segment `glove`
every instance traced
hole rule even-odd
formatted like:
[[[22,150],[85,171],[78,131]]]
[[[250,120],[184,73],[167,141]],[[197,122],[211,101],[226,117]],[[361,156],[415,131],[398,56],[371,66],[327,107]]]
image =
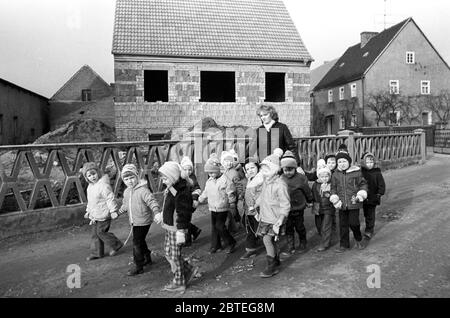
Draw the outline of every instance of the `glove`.
[[[304,170],[300,167],[297,167],[297,172],[300,174],[305,175],[305,174]]]
[[[118,213],[116,212],[112,212],[111,215],[112,220],[113,219],[117,219],[118,217]]]
[[[259,213],[256,213],[258,214],[254,214],[256,215],[254,216],[256,220],[256,221],[260,222],[261,218]]]
[[[185,232],[181,230],[177,230],[176,235],[176,244],[179,245],[184,244],[186,240],[185,233]]]
[[[364,201],[364,198],[358,195],[356,197],[357,201],[362,202]]]
[[[157,213],[154,218],[154,220],[157,224],[161,224],[163,220],[162,213]]]
[[[342,202],[340,199],[335,205],[334,203],[334,207],[339,210],[340,209],[342,208]]]
[[[89,219],[89,212],[87,212],[84,214],[84,218]]]

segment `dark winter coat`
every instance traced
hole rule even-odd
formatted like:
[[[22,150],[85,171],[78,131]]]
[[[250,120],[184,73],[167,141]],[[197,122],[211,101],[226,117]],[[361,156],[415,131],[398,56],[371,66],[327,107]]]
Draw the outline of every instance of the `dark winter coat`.
[[[368,189],[367,182],[364,178],[361,171],[360,167],[352,166],[344,172],[338,169],[332,174],[331,183],[331,195],[337,195],[342,202],[342,210],[346,210],[359,209],[362,207],[362,202],[358,202],[352,203],[352,197],[356,197],[359,191],[363,190],[367,193]]]
[[[309,203],[313,201],[313,196],[308,184],[308,179],[304,176],[295,171],[295,175],[291,178],[286,177],[286,175],[283,175],[282,178],[288,186],[288,190],[290,198],[291,210],[290,214],[296,212],[303,211],[306,207],[307,202]]]
[[[261,162],[265,157],[273,153],[274,149],[280,148],[284,151],[289,150],[295,155],[297,163],[298,165],[300,162],[300,160],[295,142],[289,129],[285,124],[276,121],[271,128],[269,132],[266,129],[262,124],[256,131],[256,142],[251,146],[250,153],[251,157],[255,152]],[[278,132],[278,140],[275,140],[276,136],[275,132]]]
[[[385,194],[385,182],[381,172],[380,168],[375,168],[369,169],[362,167],[361,169],[363,177],[365,178],[368,184],[368,196],[364,203],[365,204],[375,206],[380,204],[380,200],[381,196]]]
[[[321,183],[315,181],[312,187],[313,201],[318,204],[319,210],[319,214],[330,215],[335,215],[335,209],[333,205],[330,201],[331,192],[328,191],[324,192],[321,196],[320,193]]]
[[[173,187],[176,191],[175,196],[171,191],[167,191],[164,204],[163,215],[163,223],[170,227],[176,227],[176,229],[187,229],[192,217],[193,207],[192,192],[192,188],[190,184],[184,179],[180,179]]]

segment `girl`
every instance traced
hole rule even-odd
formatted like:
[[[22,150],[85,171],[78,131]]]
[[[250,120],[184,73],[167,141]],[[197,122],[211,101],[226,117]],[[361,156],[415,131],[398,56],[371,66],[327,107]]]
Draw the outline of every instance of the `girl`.
[[[258,229],[257,234],[263,237],[263,242],[265,246],[267,255],[267,266],[260,276],[264,278],[270,277],[278,273],[276,267],[280,265],[277,244],[278,236],[284,234],[285,221],[289,213],[291,205],[289,197],[288,188],[286,184],[279,175],[280,167],[280,156],[273,154],[264,159],[261,164],[261,173],[264,179],[261,192],[256,202],[255,206],[260,208],[259,217],[260,224]]]

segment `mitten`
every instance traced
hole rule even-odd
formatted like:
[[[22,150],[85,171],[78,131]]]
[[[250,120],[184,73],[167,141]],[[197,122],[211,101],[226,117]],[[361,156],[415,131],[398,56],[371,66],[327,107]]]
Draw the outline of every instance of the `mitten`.
[[[111,215],[112,220],[113,219],[117,219],[118,217],[118,213],[116,212],[112,212]]]
[[[84,218],[89,219],[89,212],[86,212],[84,216]]]
[[[332,194],[334,195],[331,195],[329,199],[332,204],[335,205],[337,202],[338,204],[339,198],[340,197],[335,194]]]
[[[357,192],[356,198],[357,198],[359,202],[363,202],[366,198],[367,200],[367,192],[365,190],[361,190]]]
[[[157,224],[161,224],[163,220],[162,213],[158,213],[154,216],[154,220]]]
[[[305,175],[305,174],[304,170],[300,167],[297,167],[297,172],[300,174]]]
[[[335,205],[334,203],[334,207],[339,210],[340,209],[342,208],[342,201],[339,200]]]
[[[177,230],[176,233],[176,244],[179,245],[184,244],[186,240],[185,233],[185,232],[181,230]]]

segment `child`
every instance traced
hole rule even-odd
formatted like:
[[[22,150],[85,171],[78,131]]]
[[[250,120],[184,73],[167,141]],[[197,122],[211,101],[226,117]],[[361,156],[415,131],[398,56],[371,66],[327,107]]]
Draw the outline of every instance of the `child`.
[[[193,210],[192,187],[192,182],[187,176],[183,175],[181,166],[177,163],[172,161],[168,161],[162,165],[159,170],[162,181],[167,187],[164,195],[163,212],[155,216],[155,220],[159,223],[163,223],[162,227],[165,229],[165,256],[171,266],[172,272],[174,275],[173,281],[164,287],[164,291],[177,291],[184,292],[186,287],[197,274],[198,268],[190,264],[187,260],[182,257],[182,247],[186,240],[186,236],[191,219]]]
[[[261,175],[258,175],[259,169],[259,165],[256,159],[249,158],[245,165],[245,169],[247,181],[244,204],[244,214],[245,226],[247,234],[246,239],[246,253],[240,258],[243,260],[249,259],[257,254],[258,241],[258,236],[256,235],[258,226],[258,222],[255,217],[257,213],[255,206],[255,202],[261,191],[262,183],[263,180]]]
[[[189,157],[186,156],[182,158],[180,165],[184,169],[186,174],[192,182],[192,189],[193,209],[193,213],[198,206],[198,199],[201,193],[201,190],[196,176],[193,171],[194,171],[193,164]],[[194,242],[200,234],[202,230],[196,226],[191,222],[189,225],[188,232],[185,245],[186,247],[191,245],[193,240]]]
[[[221,165],[215,153],[213,153],[205,164],[204,171],[210,176],[205,185],[205,189],[199,198],[200,203],[207,201],[211,215],[211,223],[212,227],[211,238],[211,244],[210,253],[214,254],[222,249],[221,238],[228,247],[227,253],[231,253],[235,251],[236,242],[229,232],[225,225],[229,212],[236,209],[236,189],[233,182],[223,174],[221,174]]]
[[[130,269],[127,274],[130,276],[135,276],[144,272],[144,265],[152,265],[151,252],[148,248],[146,241],[146,237],[153,221],[153,215],[160,212],[160,208],[158,203],[148,187],[147,182],[143,180],[139,181],[139,174],[135,164],[126,164],[121,171],[121,177],[126,186],[122,205],[120,209],[120,214],[128,213],[130,225],[132,226],[133,240],[133,254],[134,268]]]
[[[260,209],[258,218],[260,223],[258,229],[257,234],[263,237],[263,242],[265,246],[267,255],[267,266],[259,276],[265,278],[270,277],[278,273],[277,268],[280,264],[277,245],[278,236],[284,234],[285,226],[285,221],[289,214],[290,207],[288,188],[286,184],[279,175],[280,165],[280,156],[273,154],[264,159],[261,164],[261,173],[264,179],[262,186],[261,193],[257,199],[255,207],[259,207]]]
[[[317,166],[317,181],[313,184],[312,189],[313,198],[314,203],[313,208],[313,214],[315,214],[315,221],[318,232],[321,237],[321,243],[317,251],[322,252],[326,250],[331,244],[332,223],[335,215],[335,209],[333,205],[330,201],[331,191],[331,173],[330,169],[323,159],[319,159]]]
[[[105,244],[111,248],[109,255],[113,257],[124,244],[112,233],[108,232],[111,224],[111,219],[116,219],[118,216],[118,206],[115,200],[114,194],[110,185],[108,176],[106,174],[100,178],[100,171],[94,162],[88,162],[83,165],[81,172],[88,183],[87,192],[87,198],[88,202],[85,217],[91,220],[90,225],[92,225],[92,236],[91,253],[87,258],[88,261],[104,257],[104,246]]]
[[[304,210],[308,204],[312,202],[313,199],[311,191],[308,184],[308,180],[306,176],[301,174],[296,171],[297,163],[294,155],[290,150],[286,151],[281,159],[281,167],[283,171],[282,179],[285,181],[288,187],[291,208],[287,219],[286,228],[286,233],[288,248],[287,252],[282,253],[282,256],[287,256],[295,253],[295,235],[294,228],[298,235],[300,243],[299,248],[299,252],[305,252],[307,243],[306,230],[304,224]]]
[[[228,151],[223,151],[221,155],[220,162],[223,168],[223,173],[224,177],[228,178],[230,182],[234,183],[235,190],[236,202],[235,207],[230,210],[228,214],[228,230],[231,232],[237,232],[239,229],[240,215],[237,208],[238,203],[239,199],[243,199],[243,189],[240,175],[236,169],[236,163],[238,163],[237,155],[233,149]]]
[[[344,152],[339,152],[336,157],[338,167],[332,176],[331,187],[331,195],[330,200],[336,209],[339,209],[340,242],[340,246],[337,252],[344,252],[350,248],[349,235],[349,227],[352,231],[356,242],[355,246],[358,250],[364,248],[361,243],[362,237],[360,229],[359,216],[359,212],[363,202],[367,197],[367,181],[363,178],[360,167],[351,166],[351,159],[348,153]]]
[[[363,177],[365,178],[368,184],[368,195],[367,199],[363,203],[363,208],[365,220],[365,232],[364,236],[366,240],[370,240],[373,235],[375,223],[375,214],[376,206],[380,205],[380,201],[381,197],[385,192],[385,182],[380,169],[381,168],[375,167],[375,158],[372,153],[368,152],[363,155],[361,167]]]
[[[335,173],[333,172],[335,171],[337,166],[336,161],[336,155],[334,154],[329,154],[327,155],[326,155],[324,160],[331,173]]]

